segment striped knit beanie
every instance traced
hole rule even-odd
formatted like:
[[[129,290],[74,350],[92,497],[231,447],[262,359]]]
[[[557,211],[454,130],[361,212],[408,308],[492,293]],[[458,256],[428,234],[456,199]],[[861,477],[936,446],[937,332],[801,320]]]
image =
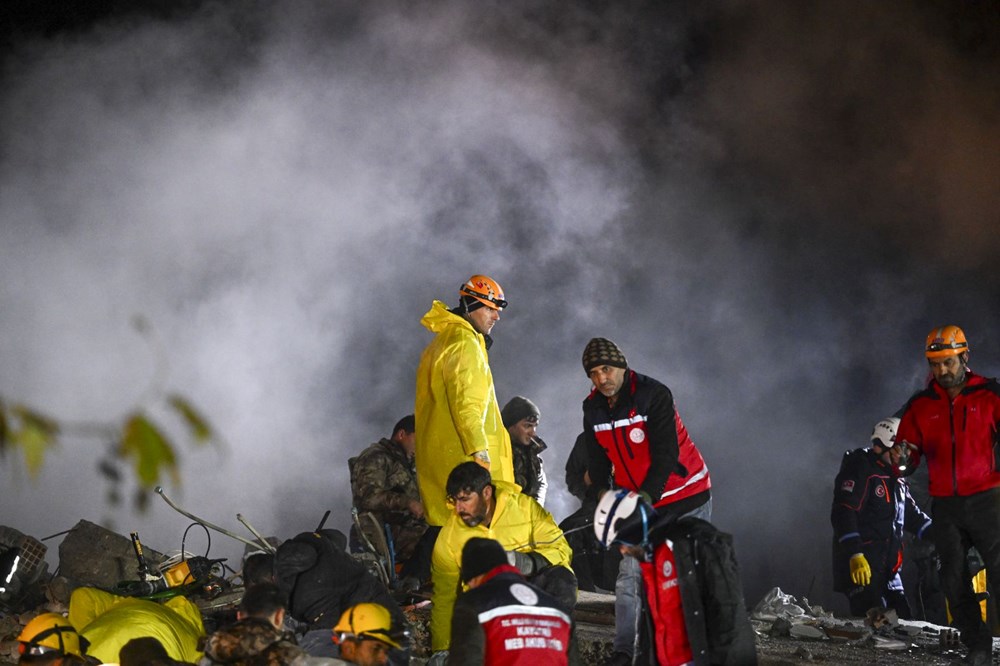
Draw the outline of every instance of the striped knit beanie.
[[[626,357],[615,343],[605,338],[593,338],[588,343],[583,353],[582,361],[585,372],[589,375],[591,369],[599,365],[606,365],[626,369],[628,366]]]

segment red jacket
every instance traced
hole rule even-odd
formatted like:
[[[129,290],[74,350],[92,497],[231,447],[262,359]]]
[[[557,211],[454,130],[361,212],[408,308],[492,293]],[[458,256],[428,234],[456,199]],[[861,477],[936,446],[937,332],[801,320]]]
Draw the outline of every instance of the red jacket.
[[[555,598],[527,582],[515,567],[501,565],[490,571],[479,586],[460,594],[456,600],[452,617],[451,641],[447,664],[462,666],[477,664],[489,666],[576,666],[580,663],[570,614],[560,607]]]
[[[705,493],[704,499],[693,506],[706,502],[711,484],[707,467],[699,451],[691,439],[675,407],[671,391],[656,379],[628,370],[614,409],[609,409],[607,399],[594,389],[583,404],[584,428],[589,442],[588,449],[590,474],[595,490],[607,488],[612,465],[615,485],[629,490],[647,492],[657,508]]]
[[[911,463],[915,467],[924,455],[927,459],[930,495],[936,497],[971,495],[1000,486],[1000,470],[997,432],[1000,419],[1000,387],[994,379],[988,379],[967,371],[966,387],[951,401],[946,391],[933,379],[926,389],[914,395],[904,408],[896,439],[899,443],[904,441],[917,445],[917,450]]]

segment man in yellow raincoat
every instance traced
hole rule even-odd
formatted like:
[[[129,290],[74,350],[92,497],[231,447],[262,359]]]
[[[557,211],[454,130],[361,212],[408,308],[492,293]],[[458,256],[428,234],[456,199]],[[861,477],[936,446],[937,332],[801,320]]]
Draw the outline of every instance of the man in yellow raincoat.
[[[452,513],[446,503],[446,480],[452,469],[461,462],[475,461],[490,471],[493,480],[514,483],[511,443],[497,402],[487,351],[492,342],[490,333],[507,304],[501,286],[490,277],[475,274],[459,289],[460,301],[456,308],[450,310],[445,303],[436,300],[420,322],[436,336],[423,352],[417,372],[415,403],[416,442],[415,457],[418,484],[428,525],[441,527]],[[431,538],[437,530],[429,530]]]
[[[465,542],[474,537],[494,539],[506,550],[509,564],[529,581],[557,599],[565,612],[571,613],[576,601],[577,582],[570,566],[572,550],[550,513],[529,496],[518,492],[517,486],[501,482],[492,482],[488,472],[472,462],[466,462],[454,467],[447,480],[447,498],[453,509],[448,521],[441,530],[434,546],[432,561],[433,601],[430,624],[432,648],[435,652],[449,649],[452,614],[458,590],[462,552]]]

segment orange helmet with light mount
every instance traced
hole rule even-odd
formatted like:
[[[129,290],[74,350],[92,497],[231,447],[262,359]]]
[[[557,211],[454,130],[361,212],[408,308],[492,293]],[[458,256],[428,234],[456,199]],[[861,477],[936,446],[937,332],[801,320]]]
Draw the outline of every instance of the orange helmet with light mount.
[[[956,356],[969,351],[969,346],[962,328],[952,325],[934,328],[928,335],[925,344],[925,354],[928,359],[938,359],[952,356]]]
[[[460,297],[466,297],[474,299],[494,310],[502,311],[507,305],[502,288],[495,280],[487,276],[478,274],[470,277],[468,281],[461,286],[459,290]]]

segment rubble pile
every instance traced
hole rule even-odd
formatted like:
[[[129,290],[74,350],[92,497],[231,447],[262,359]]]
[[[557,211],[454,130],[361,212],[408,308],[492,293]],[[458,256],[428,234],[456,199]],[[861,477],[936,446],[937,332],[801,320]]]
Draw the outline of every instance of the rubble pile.
[[[775,587],[766,594],[751,611],[751,623],[757,636],[758,652],[762,665],[822,661],[839,664],[899,664],[948,665],[963,656],[956,630],[926,622],[900,620],[892,609],[872,609],[865,618],[838,618],[818,605],[812,606],[806,598],[799,600]]]

